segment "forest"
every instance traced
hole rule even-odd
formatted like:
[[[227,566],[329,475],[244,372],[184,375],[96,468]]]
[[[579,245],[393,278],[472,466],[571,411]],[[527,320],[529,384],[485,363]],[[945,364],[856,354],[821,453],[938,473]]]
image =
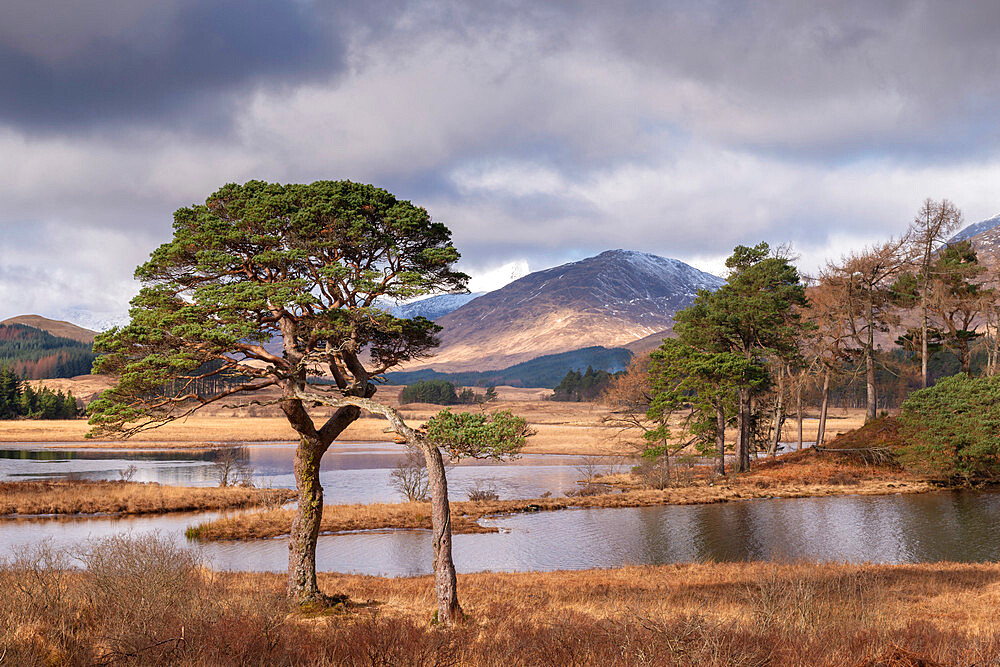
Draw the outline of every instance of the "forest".
[[[14,372],[27,379],[42,379],[62,377],[73,377],[78,375],[89,374],[95,357],[91,345],[74,340],[55,336],[36,328],[18,324],[0,325],[0,363],[11,367]]]
[[[77,400],[71,392],[65,394],[61,391],[54,392],[47,388],[35,389],[9,367],[0,367],[0,419],[28,418],[33,419],[72,419],[81,416],[82,412],[78,406]]]

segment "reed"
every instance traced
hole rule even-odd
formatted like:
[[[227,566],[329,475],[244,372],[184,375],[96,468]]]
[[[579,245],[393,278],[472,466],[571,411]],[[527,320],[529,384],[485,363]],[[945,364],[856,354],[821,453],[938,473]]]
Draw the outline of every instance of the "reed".
[[[70,480],[64,481],[0,482],[0,515],[7,516],[54,514],[62,515],[83,514],[151,514],[184,511],[202,511],[279,505],[295,497],[295,492],[285,489],[264,489],[240,487],[177,487],[151,483]]]

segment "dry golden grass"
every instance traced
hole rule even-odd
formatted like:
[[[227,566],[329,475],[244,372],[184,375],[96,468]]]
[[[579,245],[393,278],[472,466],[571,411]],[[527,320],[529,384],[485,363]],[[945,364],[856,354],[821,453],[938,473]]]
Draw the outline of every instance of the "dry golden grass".
[[[282,574],[217,572],[198,569],[187,557],[149,540],[106,542],[75,572],[45,566],[56,560],[40,554],[0,568],[0,653],[12,664],[344,665],[467,665],[473,667],[557,665],[800,666],[929,667],[933,665],[994,665],[1000,660],[1000,625],[995,612],[1000,589],[1000,564],[844,565],[839,564],[709,563],[543,573],[483,573],[458,576],[458,589],[467,619],[448,629],[430,623],[436,603],[432,576],[395,579],[320,573],[320,584],[328,594],[348,595],[349,601],[334,608],[288,612]]]
[[[0,516],[51,514],[94,514],[99,513],[142,514],[255,507],[280,503],[295,498],[295,492],[285,489],[260,489],[240,487],[179,487],[148,483],[105,481],[43,481],[39,482],[0,482]]]
[[[662,489],[638,488],[634,478],[623,476],[620,482],[624,492],[568,497],[474,502],[457,500],[451,503],[453,533],[491,532],[497,529],[478,525],[478,520],[489,516],[577,508],[613,508],[670,505],[708,504],[754,498],[793,498],[838,495],[879,495],[928,492],[937,488],[900,470],[869,466],[806,450],[763,461],[750,474],[711,478],[705,469],[695,471],[700,475],[684,485]],[[430,505],[424,502],[357,505],[325,505],[321,532],[335,532],[357,530],[430,528]],[[277,537],[289,533],[293,515],[292,510],[273,510],[225,517],[189,528],[188,537],[206,540],[245,540]]]
[[[189,448],[220,443],[294,441],[298,438],[285,419],[262,409],[250,408],[228,412],[218,409],[139,434],[127,441],[94,442],[84,439],[89,427],[85,420],[0,420],[0,442],[34,442],[57,443],[75,447],[174,447]],[[528,439],[524,452],[530,454],[618,455],[632,452],[641,438],[637,432],[622,432],[602,422],[609,413],[607,407],[592,403],[565,403],[537,400],[507,400],[491,405],[490,409],[510,409],[526,418],[537,434]],[[393,441],[393,434],[386,432],[387,422],[381,419],[362,418],[350,426],[341,437],[340,441]],[[835,411],[828,423],[828,439],[858,427],[863,423],[863,412],[853,411]],[[401,406],[401,412],[410,423],[420,425],[439,410],[440,406],[415,404]],[[811,417],[806,423],[805,440],[815,439],[816,419]],[[786,441],[795,439],[794,424],[786,424],[783,436]],[[382,387],[379,392],[399,389],[395,387]],[[729,434],[730,443],[736,434]]]

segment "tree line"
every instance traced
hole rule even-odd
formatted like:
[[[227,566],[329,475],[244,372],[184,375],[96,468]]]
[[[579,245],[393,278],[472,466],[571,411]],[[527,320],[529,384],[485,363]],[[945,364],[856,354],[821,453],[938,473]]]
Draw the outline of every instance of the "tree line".
[[[78,406],[77,400],[71,392],[53,391],[45,386],[36,390],[12,369],[8,367],[0,367],[0,419],[28,418],[33,419],[72,419],[81,416],[82,412]]]
[[[801,448],[804,401],[819,407],[818,443],[823,442],[831,400],[864,407],[869,422],[887,408],[903,406],[911,393],[955,373],[995,376],[1000,368],[1000,302],[997,298],[998,268],[981,265],[975,248],[969,240],[948,241],[963,219],[952,202],[927,199],[903,234],[828,263],[815,277],[800,276],[788,248],[738,246],[727,261],[727,282],[715,292],[700,290],[692,306],[675,314],[675,338],[667,340],[647,358],[634,361],[627,374],[613,383],[606,394],[616,410],[610,421],[643,430],[646,457],[667,455],[692,445],[716,456],[719,473],[725,471],[724,456],[729,447],[735,452],[734,470],[748,471],[753,454],[777,452],[786,420],[796,418]],[[736,428],[736,442],[726,443],[726,428]]]
[[[426,403],[438,405],[472,405],[485,403],[497,399],[497,394],[495,386],[489,386],[482,394],[468,387],[458,389],[455,384],[446,380],[435,379],[433,380],[421,380],[414,384],[404,387],[400,395],[400,404],[419,403]]]
[[[606,392],[614,375],[605,370],[595,370],[589,365],[583,373],[570,369],[559,384],[555,388],[551,400],[569,402],[593,401]]]

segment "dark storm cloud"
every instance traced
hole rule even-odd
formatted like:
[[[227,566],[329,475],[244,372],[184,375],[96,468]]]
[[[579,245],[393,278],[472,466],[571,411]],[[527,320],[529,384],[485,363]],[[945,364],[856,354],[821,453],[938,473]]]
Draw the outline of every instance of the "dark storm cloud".
[[[63,0],[8,0],[0,11],[0,121],[16,126],[71,132],[79,126],[125,121],[129,124],[159,123],[191,125],[235,111],[234,101],[225,96],[265,84],[291,86],[305,81],[335,76],[344,68],[347,36],[361,22],[380,20],[377,12],[365,13],[363,3],[353,8],[346,4],[336,11],[319,11],[312,3],[293,0],[121,0],[101,2],[67,2]]]

